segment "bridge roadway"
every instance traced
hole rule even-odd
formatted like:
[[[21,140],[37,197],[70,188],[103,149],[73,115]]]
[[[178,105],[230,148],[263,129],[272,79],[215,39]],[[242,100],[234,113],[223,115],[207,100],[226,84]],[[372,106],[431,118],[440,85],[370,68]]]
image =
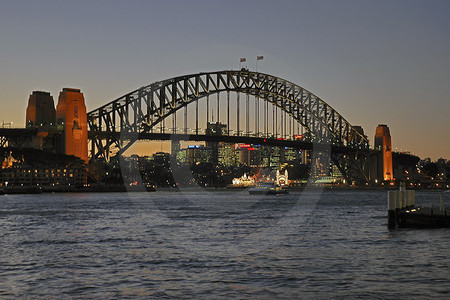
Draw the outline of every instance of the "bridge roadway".
[[[0,128],[0,137],[8,137],[8,138],[12,137],[16,137],[31,136],[35,135],[38,131],[37,129],[16,128],[15,128]]]
[[[334,145],[323,144],[310,142],[311,141],[297,140],[274,139],[242,135],[238,136],[232,135],[216,135],[194,134],[181,134],[159,133],[127,133],[115,132],[93,131],[89,131],[88,136],[89,140],[96,138],[104,138],[113,139],[118,141],[123,140],[131,140],[168,141],[172,140],[183,141],[194,141],[215,142],[236,143],[284,147],[288,147],[305,150],[318,150],[323,149],[323,151],[331,150],[334,153],[351,153],[359,150],[349,147]],[[30,138],[37,135],[41,131],[49,132],[51,134],[61,134],[61,131],[53,130],[51,132],[44,130],[21,128],[0,128],[0,137],[5,140],[10,139]]]
[[[193,141],[216,142],[235,143],[284,147],[289,147],[297,149],[307,150],[330,151],[334,153],[352,153],[358,151],[362,150],[343,146],[331,145],[324,143],[314,143],[309,141],[299,140],[289,140],[278,138],[267,138],[242,135],[238,136],[234,135],[216,135],[194,134],[182,134],[160,133],[125,133],[115,132],[89,131],[88,136],[90,140],[96,138],[104,139],[107,138],[117,140],[133,140],[172,141],[170,140],[181,141]],[[371,151],[368,148],[367,151]]]

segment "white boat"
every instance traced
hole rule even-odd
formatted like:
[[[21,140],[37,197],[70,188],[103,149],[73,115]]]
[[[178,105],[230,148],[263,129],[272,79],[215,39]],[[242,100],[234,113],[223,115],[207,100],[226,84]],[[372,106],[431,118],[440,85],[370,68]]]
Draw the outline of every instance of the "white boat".
[[[254,187],[253,187],[248,190],[249,194],[258,194],[269,195],[284,194],[288,194],[288,190],[287,189],[280,186],[278,186],[272,183],[263,183],[259,185]]]

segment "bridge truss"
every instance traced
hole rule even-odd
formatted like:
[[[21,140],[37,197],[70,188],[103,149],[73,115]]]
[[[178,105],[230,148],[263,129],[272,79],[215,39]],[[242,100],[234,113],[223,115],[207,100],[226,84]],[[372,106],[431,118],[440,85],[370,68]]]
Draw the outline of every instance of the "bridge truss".
[[[286,129],[286,118],[291,118],[306,131],[304,139],[316,145],[330,145],[347,151],[332,151],[332,160],[349,180],[357,173],[356,177],[366,179],[364,157],[369,148],[368,139],[347,121],[334,109],[320,98],[300,86],[276,76],[244,70],[236,71],[232,70],[185,75],[161,81],[142,87],[88,113],[88,125],[91,135],[91,158],[109,160],[112,153],[120,155],[132,145],[142,134],[151,133],[155,130],[164,131],[166,119],[170,116],[176,121],[177,111],[183,110],[182,115],[184,126],[179,133],[174,124],[171,133],[192,134],[198,135],[202,133],[198,123],[199,117],[198,99],[205,98],[208,107],[211,95],[217,94],[217,109],[226,110],[227,135],[261,137],[267,139],[289,139]],[[238,106],[235,129],[230,129],[230,93],[236,93]],[[255,130],[250,133],[249,125],[248,95],[254,96],[256,107],[254,111]],[[280,115],[281,120],[271,120],[272,124],[279,122],[284,123],[278,133],[277,126],[269,127],[269,119],[274,116],[269,113],[269,105],[281,111],[285,115]],[[190,131],[188,127],[188,118],[187,105],[195,106],[195,128]],[[239,109],[240,94],[246,94],[246,120],[241,120]],[[219,105],[219,93],[227,93],[226,102]],[[260,105],[263,112],[261,119],[259,111]],[[210,111],[207,106],[206,115]],[[218,119],[220,114],[217,110]]]

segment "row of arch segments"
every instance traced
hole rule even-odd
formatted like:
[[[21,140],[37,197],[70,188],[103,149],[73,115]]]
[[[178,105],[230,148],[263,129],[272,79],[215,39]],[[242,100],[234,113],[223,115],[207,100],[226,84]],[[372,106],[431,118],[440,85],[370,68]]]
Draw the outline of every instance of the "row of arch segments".
[[[135,141],[131,138],[126,141],[112,137],[120,133],[138,133],[149,132],[169,116],[198,99],[222,92],[236,92],[255,96],[279,108],[303,126],[309,134],[311,142],[331,144],[356,149],[367,149],[369,145],[367,138],[347,121],[339,113],[317,96],[296,84],[275,76],[244,70],[239,71],[227,70],[226,71],[208,72],[181,76],[153,83],[147,86],[142,87],[96,109],[88,113],[88,124],[90,132],[103,133],[103,138],[92,139],[91,156],[96,158],[110,152],[110,148],[126,149]]]

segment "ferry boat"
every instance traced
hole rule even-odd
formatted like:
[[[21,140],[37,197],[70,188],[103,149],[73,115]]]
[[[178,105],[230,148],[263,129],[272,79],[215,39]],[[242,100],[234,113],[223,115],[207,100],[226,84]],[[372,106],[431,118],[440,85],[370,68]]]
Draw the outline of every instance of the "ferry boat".
[[[263,183],[255,187],[253,187],[248,190],[249,194],[256,194],[271,195],[284,194],[288,194],[288,190],[287,189],[282,187],[283,186],[278,186],[272,183]]]

